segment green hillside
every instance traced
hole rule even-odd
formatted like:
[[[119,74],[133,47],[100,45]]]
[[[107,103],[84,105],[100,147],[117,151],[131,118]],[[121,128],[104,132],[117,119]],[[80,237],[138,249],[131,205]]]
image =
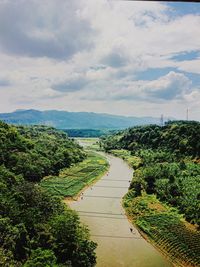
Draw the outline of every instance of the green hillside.
[[[71,166],[76,163],[81,161],[85,158],[85,154],[79,145],[68,139],[65,134],[49,127],[21,127],[17,128],[0,122],[0,229],[0,266],[7,266],[11,267],[22,266],[28,267],[37,266],[63,266],[94,266],[96,259],[94,251],[96,247],[95,243],[89,240],[89,233],[87,228],[80,223],[78,215],[61,203],[59,198],[51,196],[35,183],[39,181],[47,174],[56,175],[61,168]]]
[[[106,151],[111,153],[124,159],[135,169],[128,193],[124,197],[123,204],[129,217],[136,226],[141,229],[156,246],[166,255],[171,258],[172,262],[178,266],[200,266],[199,250],[200,246],[200,163],[200,122],[192,122],[178,121],[176,122],[171,122],[162,127],[155,125],[136,127],[120,132],[114,135],[106,136],[101,139],[101,146]]]
[[[162,127],[155,125],[136,127],[120,132],[117,134],[102,138],[101,146],[107,151],[110,151],[122,149],[128,150],[132,157],[136,157],[140,159],[140,165],[134,174],[130,189],[135,190],[135,195],[140,195],[142,190],[143,190],[149,194],[156,194],[158,198],[168,203],[173,206],[178,208],[180,212],[184,214],[186,219],[190,222],[200,224],[200,135],[200,122],[189,122],[179,121],[169,123]]]
[[[140,126],[129,129],[105,139],[104,142],[104,148],[108,150],[111,148],[123,148],[134,152],[142,148],[153,149],[160,149],[171,152],[181,157],[187,155],[193,157],[200,157],[200,123],[196,121],[174,121],[166,123],[163,127],[156,125]]]

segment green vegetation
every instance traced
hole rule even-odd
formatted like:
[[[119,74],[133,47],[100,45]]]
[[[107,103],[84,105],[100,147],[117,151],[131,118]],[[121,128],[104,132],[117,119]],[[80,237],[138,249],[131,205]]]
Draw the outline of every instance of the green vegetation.
[[[172,261],[178,265],[183,264],[186,266],[200,266],[200,257],[199,253],[200,247],[200,233],[193,228],[186,224],[182,218],[175,209],[163,204],[157,199],[155,195],[148,195],[144,193],[138,197],[133,197],[134,193],[131,189],[125,197],[123,203],[127,213],[131,218],[134,224],[136,224],[152,241],[156,243],[163,252],[172,259]]]
[[[76,140],[78,141],[80,145],[81,145],[86,149],[84,150],[95,151],[102,151],[104,150],[100,147],[99,138],[77,138]]]
[[[71,140],[69,140],[65,134],[49,127],[38,126],[17,128],[0,122],[0,237],[0,265],[3,266],[15,267],[22,266],[28,267],[33,266],[40,266],[44,267],[51,266],[57,267],[76,266],[83,266],[87,267],[94,266],[96,262],[95,250],[96,244],[89,240],[89,233],[87,228],[81,224],[78,215],[61,202],[59,198],[52,196],[39,186],[36,182],[39,181],[46,175],[59,173],[60,169],[64,167],[69,167],[84,159],[86,156],[79,145]]]
[[[84,138],[80,137],[82,138],[77,138],[77,141],[78,139],[81,143],[85,143],[83,144],[88,146],[89,144],[89,146],[94,143],[98,142],[99,139],[95,137],[86,138],[82,137]]]
[[[135,190],[137,195],[141,195],[141,191],[145,191],[149,194],[156,194],[158,198],[162,201],[166,202],[172,206],[178,208],[179,212],[182,213],[189,222],[199,225],[200,223],[200,204],[199,200],[200,188],[200,165],[192,162],[185,163],[184,161],[179,163],[172,163],[164,162],[160,163],[150,164],[142,168],[135,171],[133,179],[131,183],[130,188]]]
[[[65,167],[69,167],[73,164],[81,161],[85,158],[85,154],[79,145],[67,138],[66,134],[51,127],[39,126],[26,127],[20,126],[17,128],[9,126],[3,123],[0,123],[0,164],[4,164],[6,168],[18,175],[21,174],[27,180],[34,182],[41,180],[45,176],[58,174],[60,169]]]
[[[178,157],[187,156],[196,157],[200,158],[200,141],[199,137],[200,129],[200,123],[193,121],[178,121],[174,122],[169,122],[163,127],[157,126],[159,125],[140,126],[128,129],[115,135],[103,138],[103,145],[105,150],[116,149],[126,149],[130,151],[135,151],[139,149],[157,149],[166,150],[174,154]]]
[[[121,147],[124,158],[130,160],[131,156],[134,160],[134,157],[140,158],[140,162],[139,166],[135,165],[136,170],[130,188],[135,190],[138,197],[143,190],[150,194],[156,194],[161,201],[164,201],[173,206],[178,208],[180,212],[184,214],[186,219],[190,222],[199,225],[200,221],[200,174],[199,155],[200,151],[199,146],[200,123],[196,122],[174,122],[162,127],[155,125],[140,127],[135,127],[106,138],[102,138],[101,145],[107,151],[118,151]],[[184,138],[184,143],[182,142]]]
[[[90,152],[88,152],[88,156],[84,161],[79,163],[75,165],[70,168],[64,169],[61,171],[59,176],[54,176],[46,177],[41,181],[40,185],[53,195],[57,196],[66,197],[73,197],[77,195],[83,188],[89,185],[94,181],[103,175],[108,169],[108,163],[106,159],[98,154]]]
[[[124,206],[135,224],[153,240],[168,254],[173,258],[173,262],[180,261],[186,266],[199,266],[200,260],[197,251],[199,249],[200,204],[200,145],[199,141],[200,131],[200,123],[196,122],[187,122],[179,121],[177,122],[171,122],[162,127],[155,125],[141,127],[137,127],[122,131],[112,136],[105,137],[101,139],[101,145],[105,150],[123,158],[127,161],[134,159],[138,164],[132,164],[135,170],[130,186],[129,191],[124,200]],[[160,209],[153,209],[148,205],[153,204],[163,208]]]

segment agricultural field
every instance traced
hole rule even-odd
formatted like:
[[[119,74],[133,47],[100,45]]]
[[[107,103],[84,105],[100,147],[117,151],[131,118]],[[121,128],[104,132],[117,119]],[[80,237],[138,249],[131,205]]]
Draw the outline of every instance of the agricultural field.
[[[102,150],[99,145],[99,138],[76,138],[74,139],[78,141],[77,142],[87,150],[100,151]]]
[[[74,138],[77,140],[84,143],[90,144],[98,141],[100,139],[98,138],[86,138],[82,137],[84,138],[79,137],[78,138]]]
[[[157,199],[155,195],[148,195],[144,192],[141,196],[133,197],[134,192],[130,190],[124,198],[123,204],[128,215],[132,222],[147,235],[146,237],[151,241],[167,256],[178,266],[191,266],[195,267],[200,266],[200,232],[193,226],[185,221],[175,208],[172,208],[162,203]]]
[[[65,197],[74,197],[84,188],[91,184],[97,179],[101,177],[108,169],[109,166],[107,160],[102,156],[96,153],[88,152],[87,158],[82,162],[75,165],[70,168],[63,169],[58,176],[51,176],[45,177],[40,183],[40,187],[44,188],[54,196]]]

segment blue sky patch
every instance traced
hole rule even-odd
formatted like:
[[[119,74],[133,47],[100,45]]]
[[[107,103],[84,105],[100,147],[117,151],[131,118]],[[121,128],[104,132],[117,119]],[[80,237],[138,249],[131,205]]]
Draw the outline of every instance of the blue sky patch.
[[[172,14],[175,16],[181,16],[189,14],[194,14],[192,15],[196,14],[199,15],[200,13],[200,4],[198,3],[192,3],[184,2],[186,3],[180,2],[170,2],[166,5],[170,6],[173,10],[172,9]]]
[[[181,53],[170,58],[177,61],[191,60],[198,59],[196,58],[200,57],[200,50],[196,51],[191,51],[183,53]]]

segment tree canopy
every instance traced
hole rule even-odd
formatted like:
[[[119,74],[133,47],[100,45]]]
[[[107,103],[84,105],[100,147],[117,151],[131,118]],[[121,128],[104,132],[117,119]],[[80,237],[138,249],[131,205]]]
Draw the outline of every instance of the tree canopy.
[[[114,149],[123,149],[128,150],[131,155],[140,159],[140,164],[134,173],[130,188],[134,192],[133,196],[140,196],[143,190],[149,194],[156,194],[160,200],[166,202],[174,207],[178,208],[179,212],[183,214],[188,221],[195,224],[200,225],[200,139],[200,123],[192,121],[177,121],[168,123],[162,127],[157,125],[153,125],[136,127],[125,130],[101,139],[101,146],[107,151]]]
[[[38,126],[26,127],[16,127],[0,122],[0,237],[0,265],[12,267],[21,266],[29,267],[36,266],[40,267],[49,266],[83,266],[87,267],[94,266],[96,261],[95,250],[96,244],[89,240],[89,233],[87,228],[81,224],[78,215],[63,204],[59,198],[51,196],[38,186],[37,182],[46,175],[58,173],[61,168],[70,166],[83,159],[85,154],[80,146],[68,138],[66,134],[49,127]]]

